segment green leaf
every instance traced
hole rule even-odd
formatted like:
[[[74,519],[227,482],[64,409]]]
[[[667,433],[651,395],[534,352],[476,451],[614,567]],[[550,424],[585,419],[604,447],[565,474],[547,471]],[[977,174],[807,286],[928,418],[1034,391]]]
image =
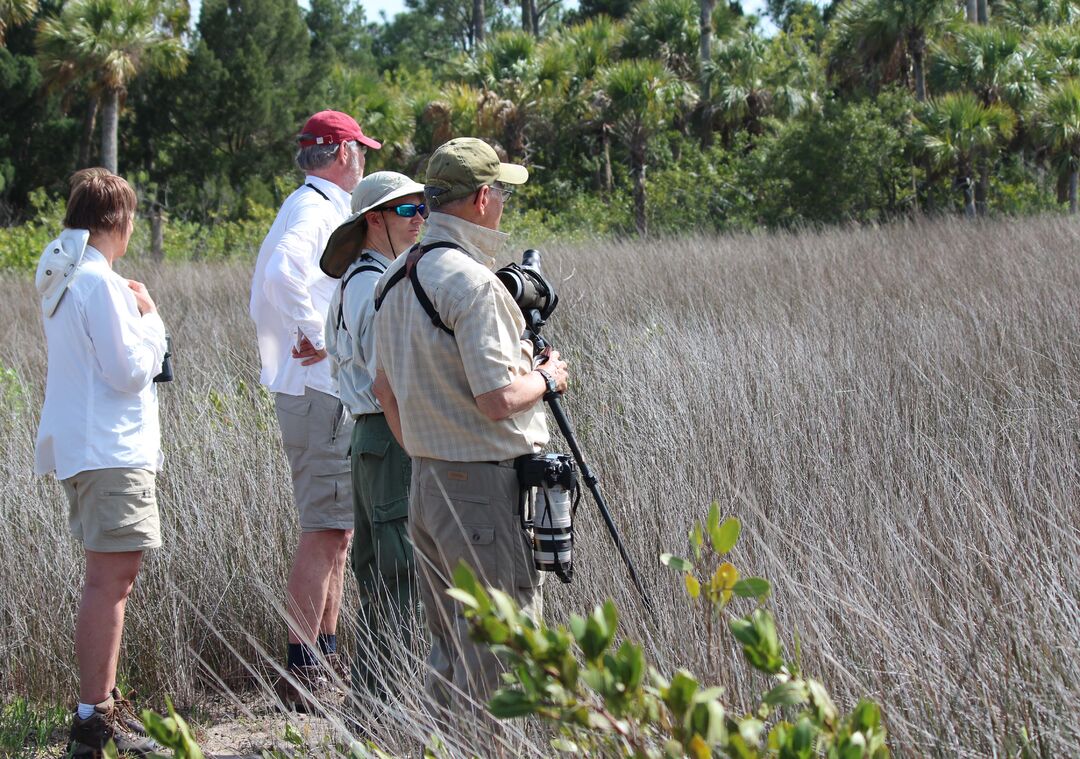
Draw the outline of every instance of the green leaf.
[[[763,702],[771,706],[791,706],[802,703],[806,700],[808,696],[806,686],[800,681],[787,681],[779,684],[769,691],[763,698]]]
[[[565,753],[579,753],[579,746],[571,740],[564,738],[557,737],[552,739],[550,743],[552,747],[557,751]]]
[[[501,719],[506,719],[526,716],[534,712],[536,703],[524,694],[518,691],[505,689],[497,692],[488,703],[489,709],[494,716]]]
[[[693,570],[694,564],[687,560],[669,553],[662,553],[660,556],[661,563],[677,571],[684,572],[689,572]]]
[[[739,581],[733,586],[732,591],[736,596],[747,598],[756,598],[763,599],[769,595],[771,591],[771,585],[767,580],[757,577],[749,577]]]
[[[700,523],[696,523],[691,531],[689,538],[695,561],[700,561],[702,553],[702,548],[704,541],[703,531]]]
[[[295,746],[300,746],[304,745],[304,740],[302,736],[291,723],[286,722],[285,725],[284,736],[284,740],[288,743]]]
[[[731,551],[738,539],[741,527],[739,520],[734,517],[729,517],[718,527],[714,530],[710,530],[710,536],[713,546],[717,553],[722,555]]]
[[[466,591],[458,588],[449,588],[446,592],[447,595],[463,604],[467,607],[474,609],[479,609],[479,604],[474,596]]]

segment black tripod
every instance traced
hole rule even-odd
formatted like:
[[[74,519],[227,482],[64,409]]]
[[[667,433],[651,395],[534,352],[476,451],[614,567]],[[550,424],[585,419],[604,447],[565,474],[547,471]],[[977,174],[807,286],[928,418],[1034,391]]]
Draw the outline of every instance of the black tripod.
[[[649,597],[645,591],[635,567],[627,551],[605,501],[599,490],[599,480],[590,469],[585,461],[568,418],[562,407],[560,393],[550,390],[544,394],[544,400],[548,405],[580,471],[582,479],[592,495],[596,503],[614,543],[642,600],[642,604],[655,623],[656,619],[655,610]],[[539,311],[531,308],[523,313],[529,325],[525,335],[534,345],[534,357],[542,354],[549,346],[539,333],[539,328],[545,323]]]

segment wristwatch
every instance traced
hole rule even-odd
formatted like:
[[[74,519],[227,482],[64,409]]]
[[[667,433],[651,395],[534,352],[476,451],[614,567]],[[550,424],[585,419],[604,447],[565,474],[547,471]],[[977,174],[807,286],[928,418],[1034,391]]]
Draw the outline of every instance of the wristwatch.
[[[542,368],[538,367],[535,371],[539,372],[545,381],[548,392],[554,393],[558,393],[557,383],[552,375]]]

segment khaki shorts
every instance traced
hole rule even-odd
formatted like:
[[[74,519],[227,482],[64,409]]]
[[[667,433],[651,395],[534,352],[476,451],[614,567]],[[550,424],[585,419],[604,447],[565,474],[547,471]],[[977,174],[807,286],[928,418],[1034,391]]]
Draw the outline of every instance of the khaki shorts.
[[[353,421],[337,397],[306,387],[304,396],[293,396],[280,393],[275,394],[275,406],[285,452],[291,468],[295,502],[298,509],[300,525],[303,532],[353,529],[353,511],[349,453]]]
[[[83,542],[86,549],[98,552],[117,552],[138,551],[162,546],[160,521],[155,488],[155,473],[146,469],[122,468],[83,471],[61,482],[69,502],[69,528],[74,537]]]

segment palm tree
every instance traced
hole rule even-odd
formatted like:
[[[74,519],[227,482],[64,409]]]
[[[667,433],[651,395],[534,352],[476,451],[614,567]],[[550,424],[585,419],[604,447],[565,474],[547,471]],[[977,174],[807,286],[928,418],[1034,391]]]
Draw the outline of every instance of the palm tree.
[[[916,99],[921,102],[926,100],[925,58],[929,39],[949,22],[961,20],[957,6],[949,0],[850,0],[840,6],[833,21],[829,58],[833,74],[839,74],[854,62],[866,69],[876,70],[881,84],[901,77],[905,83],[911,82]],[[864,79],[866,71],[847,72],[847,78]]]
[[[973,93],[950,93],[950,94],[928,101],[916,118],[914,136],[918,149],[928,160],[933,169],[953,172],[956,186],[963,191],[965,214],[972,217],[976,212],[972,175],[976,160],[992,153],[1001,141],[1011,138],[1015,124],[1015,114],[1004,104],[983,105]]]
[[[932,67],[932,78],[948,91],[964,90],[974,93],[984,106],[1006,103],[1016,113],[1024,113],[1050,78],[1035,48],[1018,29],[999,26],[964,26],[942,43],[934,47],[934,63]],[[980,215],[985,213],[990,180],[990,164],[985,157],[979,161],[976,203]]]
[[[1056,158],[1061,169],[1068,172],[1068,194],[1070,213],[1078,214],[1078,183],[1080,179],[1080,79],[1070,79],[1063,82],[1048,93],[1039,106],[1036,118],[1036,130],[1052,156]]]
[[[670,121],[680,106],[686,107],[693,102],[692,92],[685,83],[657,60],[628,59],[616,63],[600,72],[598,78],[598,97],[616,136],[622,140],[628,149],[634,185],[635,225],[640,235],[647,236],[646,195],[646,163],[650,137],[659,129]]]
[[[101,156],[104,167],[115,172],[118,167],[117,147],[120,104],[130,82],[144,70],[152,69],[165,75],[179,74],[186,65],[186,54],[180,40],[172,33],[161,13],[163,6],[158,0],[76,0],[63,7],[60,16],[43,20],[38,31],[39,54],[46,69],[57,70],[67,67],[92,77],[94,89],[102,93],[102,125]]]
[[[463,68],[465,79],[471,84],[481,88],[489,101],[493,101],[490,108],[501,125],[499,138],[511,160],[526,158],[528,130],[540,97],[544,82],[540,77],[539,60],[536,54],[537,40],[529,31],[507,30],[491,36],[476,49]]]
[[[7,28],[28,22],[32,18],[38,9],[38,0],[0,0],[0,45],[5,44]]]

